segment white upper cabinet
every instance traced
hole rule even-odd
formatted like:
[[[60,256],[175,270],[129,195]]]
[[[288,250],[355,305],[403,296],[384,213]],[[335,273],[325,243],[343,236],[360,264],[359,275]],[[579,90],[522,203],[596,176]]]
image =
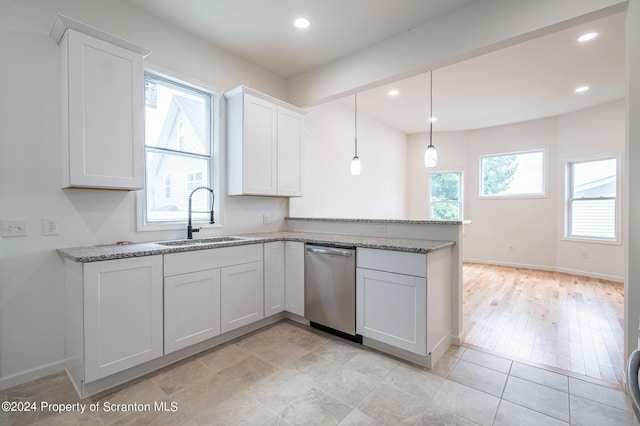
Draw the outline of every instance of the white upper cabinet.
[[[303,196],[302,183],[302,145],[303,115],[295,111],[281,107],[278,107],[278,133],[277,192],[278,195],[287,196]]]
[[[63,187],[73,187],[134,190],[144,188],[144,82],[143,59],[150,51],[66,17],[58,15],[50,35],[60,46],[62,86],[62,118],[63,140],[66,146],[63,163],[64,180]]]
[[[228,189],[229,195],[298,196],[302,196],[302,136],[304,111],[281,101],[248,88],[241,86],[225,94],[227,101],[227,125]]]

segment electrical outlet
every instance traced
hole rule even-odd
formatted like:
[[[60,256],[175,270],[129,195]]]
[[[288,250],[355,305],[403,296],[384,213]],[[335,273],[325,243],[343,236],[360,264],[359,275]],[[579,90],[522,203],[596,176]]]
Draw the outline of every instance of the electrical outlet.
[[[510,247],[509,245],[509,251],[511,252],[515,252],[516,248],[515,250],[515,246],[511,245]]]
[[[21,220],[2,220],[2,237],[8,237],[27,236],[27,222],[25,218]]]
[[[270,221],[270,215],[266,213],[264,214],[263,215],[263,224],[268,224]]]
[[[588,251],[581,251],[580,254],[580,258],[586,260],[589,258]]]
[[[376,226],[376,232],[379,233],[386,233],[387,231],[387,225],[385,224],[381,224]]]
[[[42,226],[42,235],[47,236],[52,236],[59,235],[59,222],[57,218],[43,218],[41,222]]]

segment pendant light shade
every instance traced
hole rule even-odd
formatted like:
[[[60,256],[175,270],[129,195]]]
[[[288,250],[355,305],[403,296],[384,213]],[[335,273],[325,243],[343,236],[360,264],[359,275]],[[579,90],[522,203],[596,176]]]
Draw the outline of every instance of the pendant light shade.
[[[427,148],[425,152],[424,158],[424,162],[426,167],[435,167],[437,164],[437,151],[435,147],[431,143]]]
[[[360,175],[361,171],[361,164],[360,159],[356,156],[354,156],[351,162],[351,174],[354,175]]]
[[[351,162],[351,175],[360,175],[361,171],[361,162],[358,156],[357,151],[357,94],[358,93],[354,94],[355,116],[355,141],[354,146],[355,150],[354,152],[354,156]]]
[[[433,76],[431,70],[430,75],[430,104],[429,127],[429,145],[426,150],[424,156],[424,161],[425,167],[436,167],[438,159],[437,155],[437,151],[435,147],[432,142],[432,138],[433,134],[432,130],[434,118],[433,117]]]

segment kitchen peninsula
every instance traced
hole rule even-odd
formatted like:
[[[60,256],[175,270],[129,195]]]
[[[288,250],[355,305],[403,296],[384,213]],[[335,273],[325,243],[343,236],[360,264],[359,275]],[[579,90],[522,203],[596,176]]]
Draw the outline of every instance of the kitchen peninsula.
[[[285,318],[307,323],[304,317],[304,248],[306,243],[348,245],[357,248],[357,329],[365,345],[431,368],[450,345],[458,343],[453,332],[454,319],[452,296],[460,291],[456,288],[454,256],[459,259],[457,239],[420,238],[424,227],[460,227],[459,223],[429,223],[423,222],[321,219],[287,219],[288,231],[222,237],[60,249],[65,265],[67,304],[67,370],[79,394],[86,397]],[[322,231],[300,228],[323,227]]]

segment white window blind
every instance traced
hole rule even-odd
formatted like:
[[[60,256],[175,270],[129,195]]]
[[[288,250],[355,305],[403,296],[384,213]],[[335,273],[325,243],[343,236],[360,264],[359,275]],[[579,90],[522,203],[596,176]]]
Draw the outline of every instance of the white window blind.
[[[604,158],[595,160],[573,162],[567,163],[567,183],[568,191],[567,204],[566,237],[613,241],[617,240],[618,199],[617,194],[617,158]]]

